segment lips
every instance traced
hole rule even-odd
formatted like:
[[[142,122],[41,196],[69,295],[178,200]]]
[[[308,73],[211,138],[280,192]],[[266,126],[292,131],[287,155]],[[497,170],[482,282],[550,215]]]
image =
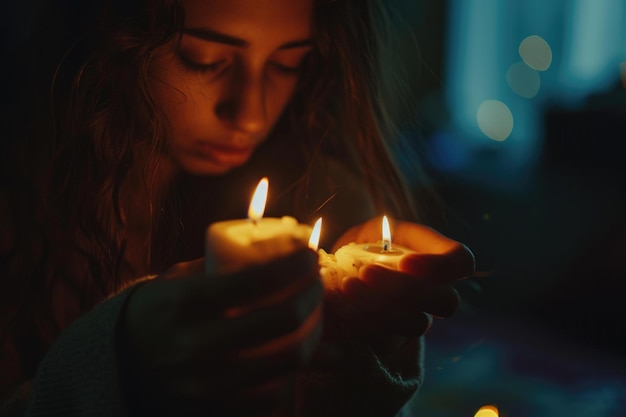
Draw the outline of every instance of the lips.
[[[254,149],[253,146],[243,147],[216,145],[205,142],[198,142],[194,144],[193,151],[194,154],[203,159],[207,159],[221,164],[232,165],[240,165],[244,163],[248,160]]]

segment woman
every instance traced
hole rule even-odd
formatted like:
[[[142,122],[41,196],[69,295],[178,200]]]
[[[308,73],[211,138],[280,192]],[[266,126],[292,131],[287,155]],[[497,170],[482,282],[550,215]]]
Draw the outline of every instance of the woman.
[[[126,2],[113,0],[103,3],[70,2],[44,9],[29,44],[12,39],[25,60],[12,75],[29,83],[12,83],[15,109],[9,124],[3,173],[2,218],[3,287],[2,344],[3,396],[13,397],[6,409],[27,408],[27,415],[219,414],[396,415],[421,382],[421,335],[429,328],[431,315],[448,316],[459,302],[450,282],[473,273],[473,257],[465,247],[413,222],[413,205],[390,154],[388,139],[394,132],[381,98],[391,85],[381,78],[378,57],[383,27],[375,23],[382,9],[378,2],[290,0],[174,0]],[[272,189],[267,216],[293,215],[306,223],[323,214],[327,248],[379,239],[381,212],[406,220],[395,223],[395,242],[422,252],[403,262],[402,273],[371,265],[360,276],[346,279],[322,313],[323,295],[315,253],[307,249],[225,276],[201,273],[204,228],[216,220],[244,217],[251,189],[261,176],[269,176]],[[232,307],[243,307],[233,318]]]

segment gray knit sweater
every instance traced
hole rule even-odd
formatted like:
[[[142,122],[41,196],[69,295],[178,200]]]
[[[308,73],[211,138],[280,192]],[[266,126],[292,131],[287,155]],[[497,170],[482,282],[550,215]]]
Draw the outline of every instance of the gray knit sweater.
[[[49,351],[40,365],[28,401],[26,416],[125,416],[130,415],[122,393],[115,337],[118,320],[124,304],[133,288],[132,287],[106,300],[65,330]],[[336,370],[320,372],[311,369],[300,373],[296,381],[295,416],[396,416],[421,384],[421,338],[408,342],[403,351],[386,358],[378,357],[372,350],[363,345],[356,344],[349,360]],[[21,410],[13,410],[16,416]]]

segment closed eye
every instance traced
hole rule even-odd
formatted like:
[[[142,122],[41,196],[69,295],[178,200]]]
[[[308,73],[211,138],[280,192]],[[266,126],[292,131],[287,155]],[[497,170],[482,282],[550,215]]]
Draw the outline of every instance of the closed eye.
[[[270,62],[269,64],[274,68],[283,73],[288,74],[292,74],[296,75],[299,74],[302,69],[303,65],[301,64],[300,64],[296,66],[290,66],[278,63],[279,62]]]
[[[282,73],[289,75],[296,75],[301,72],[305,65],[308,57],[309,48],[294,51],[290,50],[288,51],[280,51],[269,61],[269,65]]]
[[[219,70],[226,61],[227,60],[221,60],[211,63],[206,64],[193,61],[181,54],[179,54],[180,61],[186,69],[192,72],[203,74],[210,73],[214,73]]]

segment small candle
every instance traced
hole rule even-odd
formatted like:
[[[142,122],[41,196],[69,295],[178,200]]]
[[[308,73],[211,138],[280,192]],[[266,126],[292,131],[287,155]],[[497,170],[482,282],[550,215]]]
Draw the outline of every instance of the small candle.
[[[392,245],[390,229],[387,217],[383,215],[382,226],[382,240],[375,243],[370,243],[358,244],[353,242],[339,248],[334,255],[328,254],[322,250],[319,251],[320,257],[320,271],[325,285],[329,288],[335,289],[340,288],[341,282],[345,277],[358,277],[363,267],[370,264],[378,264],[383,265],[392,269],[398,269],[400,259],[405,255],[416,252],[406,248]]]
[[[326,252],[322,249],[318,249],[321,232],[322,222],[322,218],[320,218],[315,222],[309,241],[309,246],[313,251],[317,250],[319,258],[318,257],[318,262],[323,283],[326,288],[334,288],[338,286],[339,272],[335,256]]]
[[[232,272],[245,267],[266,262],[274,258],[286,255],[298,249],[306,247],[311,233],[311,226],[299,223],[294,217],[286,216],[279,218],[263,218],[268,190],[268,178],[263,178],[259,183],[251,201],[248,213],[248,219],[231,220],[213,223],[208,228],[206,234],[206,260],[205,271],[210,272]]]

